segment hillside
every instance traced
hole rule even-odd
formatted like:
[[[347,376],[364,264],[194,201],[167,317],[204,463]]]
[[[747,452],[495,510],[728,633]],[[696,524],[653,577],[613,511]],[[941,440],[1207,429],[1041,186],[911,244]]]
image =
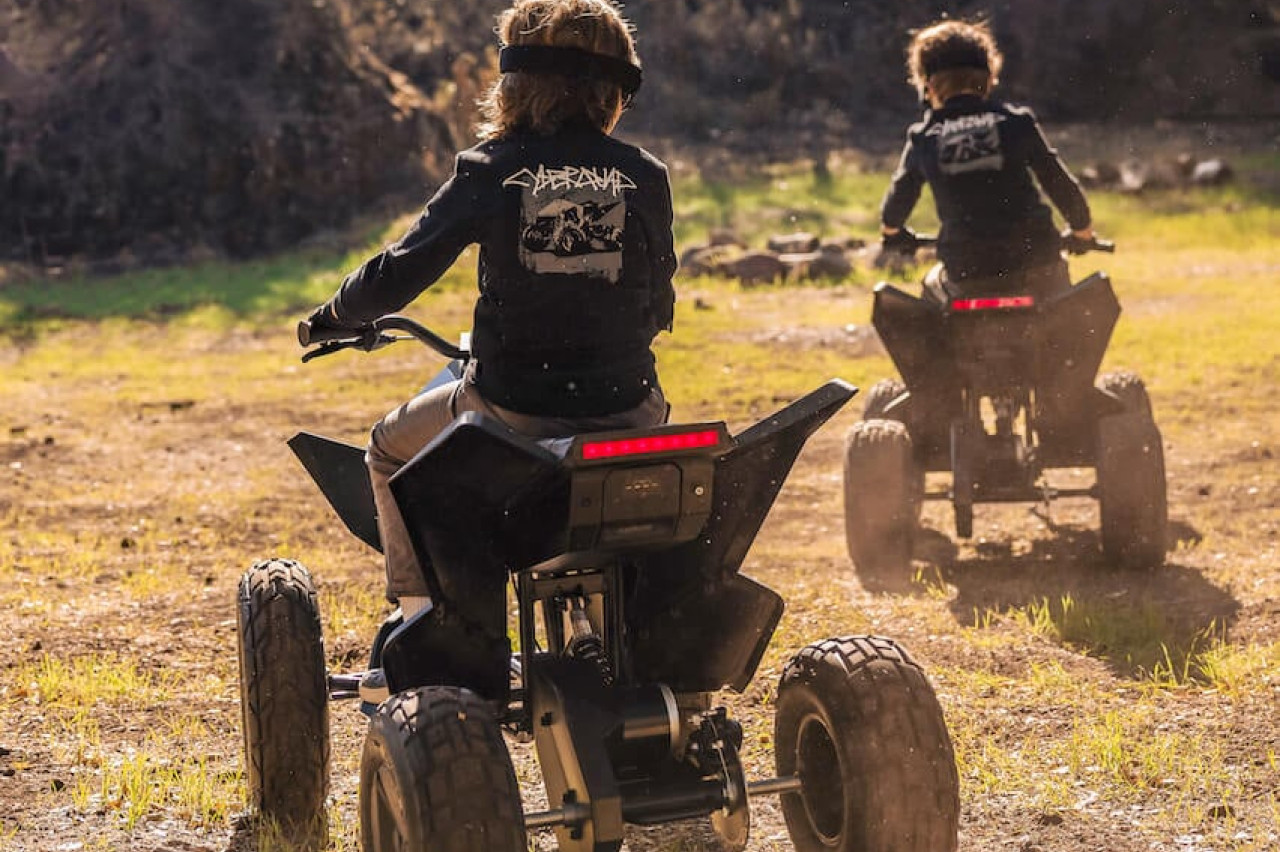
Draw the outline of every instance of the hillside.
[[[492,20],[507,0],[238,0],[177,4],[162,0],[4,0],[0,13],[0,257],[54,267],[73,255],[160,264],[203,250],[242,256],[286,247],[384,201],[419,201],[448,168],[454,150],[470,142],[474,99],[494,75]],[[1008,53],[1004,94],[1032,102],[1048,120],[1148,123],[1158,118],[1211,123],[1280,116],[1280,5],[1264,0],[1206,0],[1193,4],[1151,0],[1048,0],[1032,4],[950,0],[885,3],[868,0],[632,0],[625,9],[636,23],[648,81],[623,132],[673,148],[717,149],[728,156],[792,160],[839,148],[882,148],[917,110],[901,66],[908,31],[942,15],[989,16]]]

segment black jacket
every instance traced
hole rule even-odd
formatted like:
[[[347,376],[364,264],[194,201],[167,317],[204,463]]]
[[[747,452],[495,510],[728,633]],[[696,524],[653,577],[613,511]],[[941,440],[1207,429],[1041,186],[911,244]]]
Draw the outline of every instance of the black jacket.
[[[1031,110],[967,95],[950,98],[941,109],[927,111],[923,121],[909,128],[900,163],[882,205],[882,223],[890,228],[904,226],[927,180],[932,190],[940,223],[938,254],[952,279],[998,275],[1055,262],[1060,256],[1060,240],[1049,208],[1043,202],[1032,175],[1075,231],[1091,226],[1091,215],[1082,190],[1045,139]]]
[[[493,403],[525,414],[568,417],[614,414],[639,405],[657,383],[650,343],[660,330],[671,328],[674,298],[671,280],[676,268],[670,184],[665,166],[646,152],[586,126],[573,126],[549,136],[521,132],[483,143],[458,155],[455,174],[440,189],[405,236],[347,277],[329,307],[343,323],[362,323],[400,309],[438,279],[470,243],[480,244],[478,290],[471,341],[480,392]]]

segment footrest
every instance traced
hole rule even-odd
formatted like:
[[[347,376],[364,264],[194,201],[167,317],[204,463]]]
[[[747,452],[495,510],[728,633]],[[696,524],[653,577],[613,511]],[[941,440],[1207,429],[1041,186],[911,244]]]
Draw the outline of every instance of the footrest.
[[[335,700],[351,699],[359,697],[359,685],[365,672],[356,672],[354,673],[328,673],[327,678],[329,700]]]

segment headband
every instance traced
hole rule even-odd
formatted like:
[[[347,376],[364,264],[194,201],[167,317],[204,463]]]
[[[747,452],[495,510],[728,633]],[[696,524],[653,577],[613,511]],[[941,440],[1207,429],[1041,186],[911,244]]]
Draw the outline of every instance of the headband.
[[[552,73],[570,76],[587,76],[607,79],[620,87],[625,95],[632,96],[639,89],[642,81],[642,72],[639,66],[619,58],[571,47],[540,45],[515,45],[502,48],[499,55],[499,70],[503,73],[523,71],[537,73]]]
[[[926,78],[941,71],[956,68],[970,68],[990,72],[986,51],[979,47],[949,46],[922,61],[922,69]]]

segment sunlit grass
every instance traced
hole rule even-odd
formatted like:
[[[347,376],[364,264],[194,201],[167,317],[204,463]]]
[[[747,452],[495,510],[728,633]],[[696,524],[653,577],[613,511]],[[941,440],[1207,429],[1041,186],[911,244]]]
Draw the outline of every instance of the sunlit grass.
[[[1128,802],[1142,802],[1147,813],[1188,826],[1202,823],[1212,803],[1242,802],[1250,765],[1276,758],[1260,743],[1242,758],[1238,749],[1228,755],[1226,742],[1211,720],[1170,724],[1170,715],[1188,712],[1168,692],[1137,689],[1116,693],[1053,662],[1032,663],[1023,675],[995,674],[979,667],[965,670],[942,668],[933,673],[943,696],[965,800],[1017,793],[1028,807],[1050,812],[1107,801],[1109,808]]]
[[[860,236],[869,240],[878,233],[879,204],[886,186],[885,175],[865,172],[855,167],[835,171],[829,181],[818,179],[810,169],[779,167],[762,170],[754,175],[732,181],[708,180],[695,176],[678,179],[673,187],[676,210],[676,234],[679,244],[699,243],[711,229],[728,229],[750,246],[762,248],[767,238],[773,234],[804,231],[827,237]],[[920,206],[924,222],[930,222],[931,206],[926,202]]]
[[[140,746],[103,753],[96,730],[92,742],[92,760],[80,760],[81,769],[70,789],[72,805],[81,812],[105,811],[116,815],[125,829],[132,829],[142,820],[159,813],[170,813],[195,826],[220,826],[226,824],[232,813],[243,807],[242,778],[239,770],[220,765],[209,757],[217,738],[202,720],[189,716],[181,716],[148,735]],[[176,753],[172,745],[178,742],[186,745]]]
[[[386,601],[383,575],[380,560],[370,559],[369,564],[368,581],[364,583],[346,582],[338,584],[320,582],[318,596],[330,667],[335,670],[363,669],[366,664],[366,653],[361,653],[356,661],[344,659],[342,655],[345,650],[354,647],[366,652],[384,615],[390,611],[390,604]]]
[[[1214,689],[1234,701],[1265,697],[1270,692],[1273,699],[1280,699],[1280,642],[1254,645],[1243,645],[1217,640],[1193,655],[1190,670],[1198,681]]]
[[[98,719],[89,708],[79,708],[69,713],[55,713],[51,715],[49,725],[53,747],[51,751],[54,761],[88,768],[101,766],[103,757],[101,727]]]
[[[1238,698],[1248,685],[1280,683],[1280,663],[1275,645],[1241,647],[1225,640],[1223,627],[1215,623],[1192,629],[1173,621],[1165,608],[1151,603],[1132,604],[1084,599],[1067,594],[1054,601],[1043,598],[999,612],[991,610],[975,611],[971,639],[981,643],[981,633],[992,634],[999,645],[1003,634],[991,632],[999,624],[1006,623],[1063,646],[1104,660],[1150,687],[1176,687],[1190,684],[1207,686]]]
[[[1224,757],[1221,743],[1209,736],[1168,729],[1160,725],[1165,708],[1153,703],[1132,703],[1122,708],[1108,709],[1100,713],[1081,716],[1075,721],[1070,735],[1054,748],[1072,774],[1078,777],[1100,774],[1110,781],[1114,789],[1138,792],[1154,789],[1179,790],[1188,794],[1211,791],[1214,796],[1229,799],[1239,792],[1236,771]]]
[[[16,697],[26,697],[43,706],[57,708],[77,708],[99,704],[120,706],[129,703],[154,701],[164,696],[172,684],[171,676],[164,673],[157,674],[141,669],[135,660],[111,654],[93,654],[69,659],[43,654],[33,662],[19,664],[12,673]]]
[[[296,311],[325,298],[341,281],[341,276],[382,245],[397,238],[411,220],[407,214],[390,222],[366,223],[356,229],[349,240],[355,248],[306,248],[262,259],[239,262],[204,260],[187,266],[147,269],[104,276],[92,276],[74,269],[54,279],[8,282],[0,295],[0,325],[60,323],[68,319],[102,319],[110,317],[185,317],[201,325],[224,329],[235,323]]]

